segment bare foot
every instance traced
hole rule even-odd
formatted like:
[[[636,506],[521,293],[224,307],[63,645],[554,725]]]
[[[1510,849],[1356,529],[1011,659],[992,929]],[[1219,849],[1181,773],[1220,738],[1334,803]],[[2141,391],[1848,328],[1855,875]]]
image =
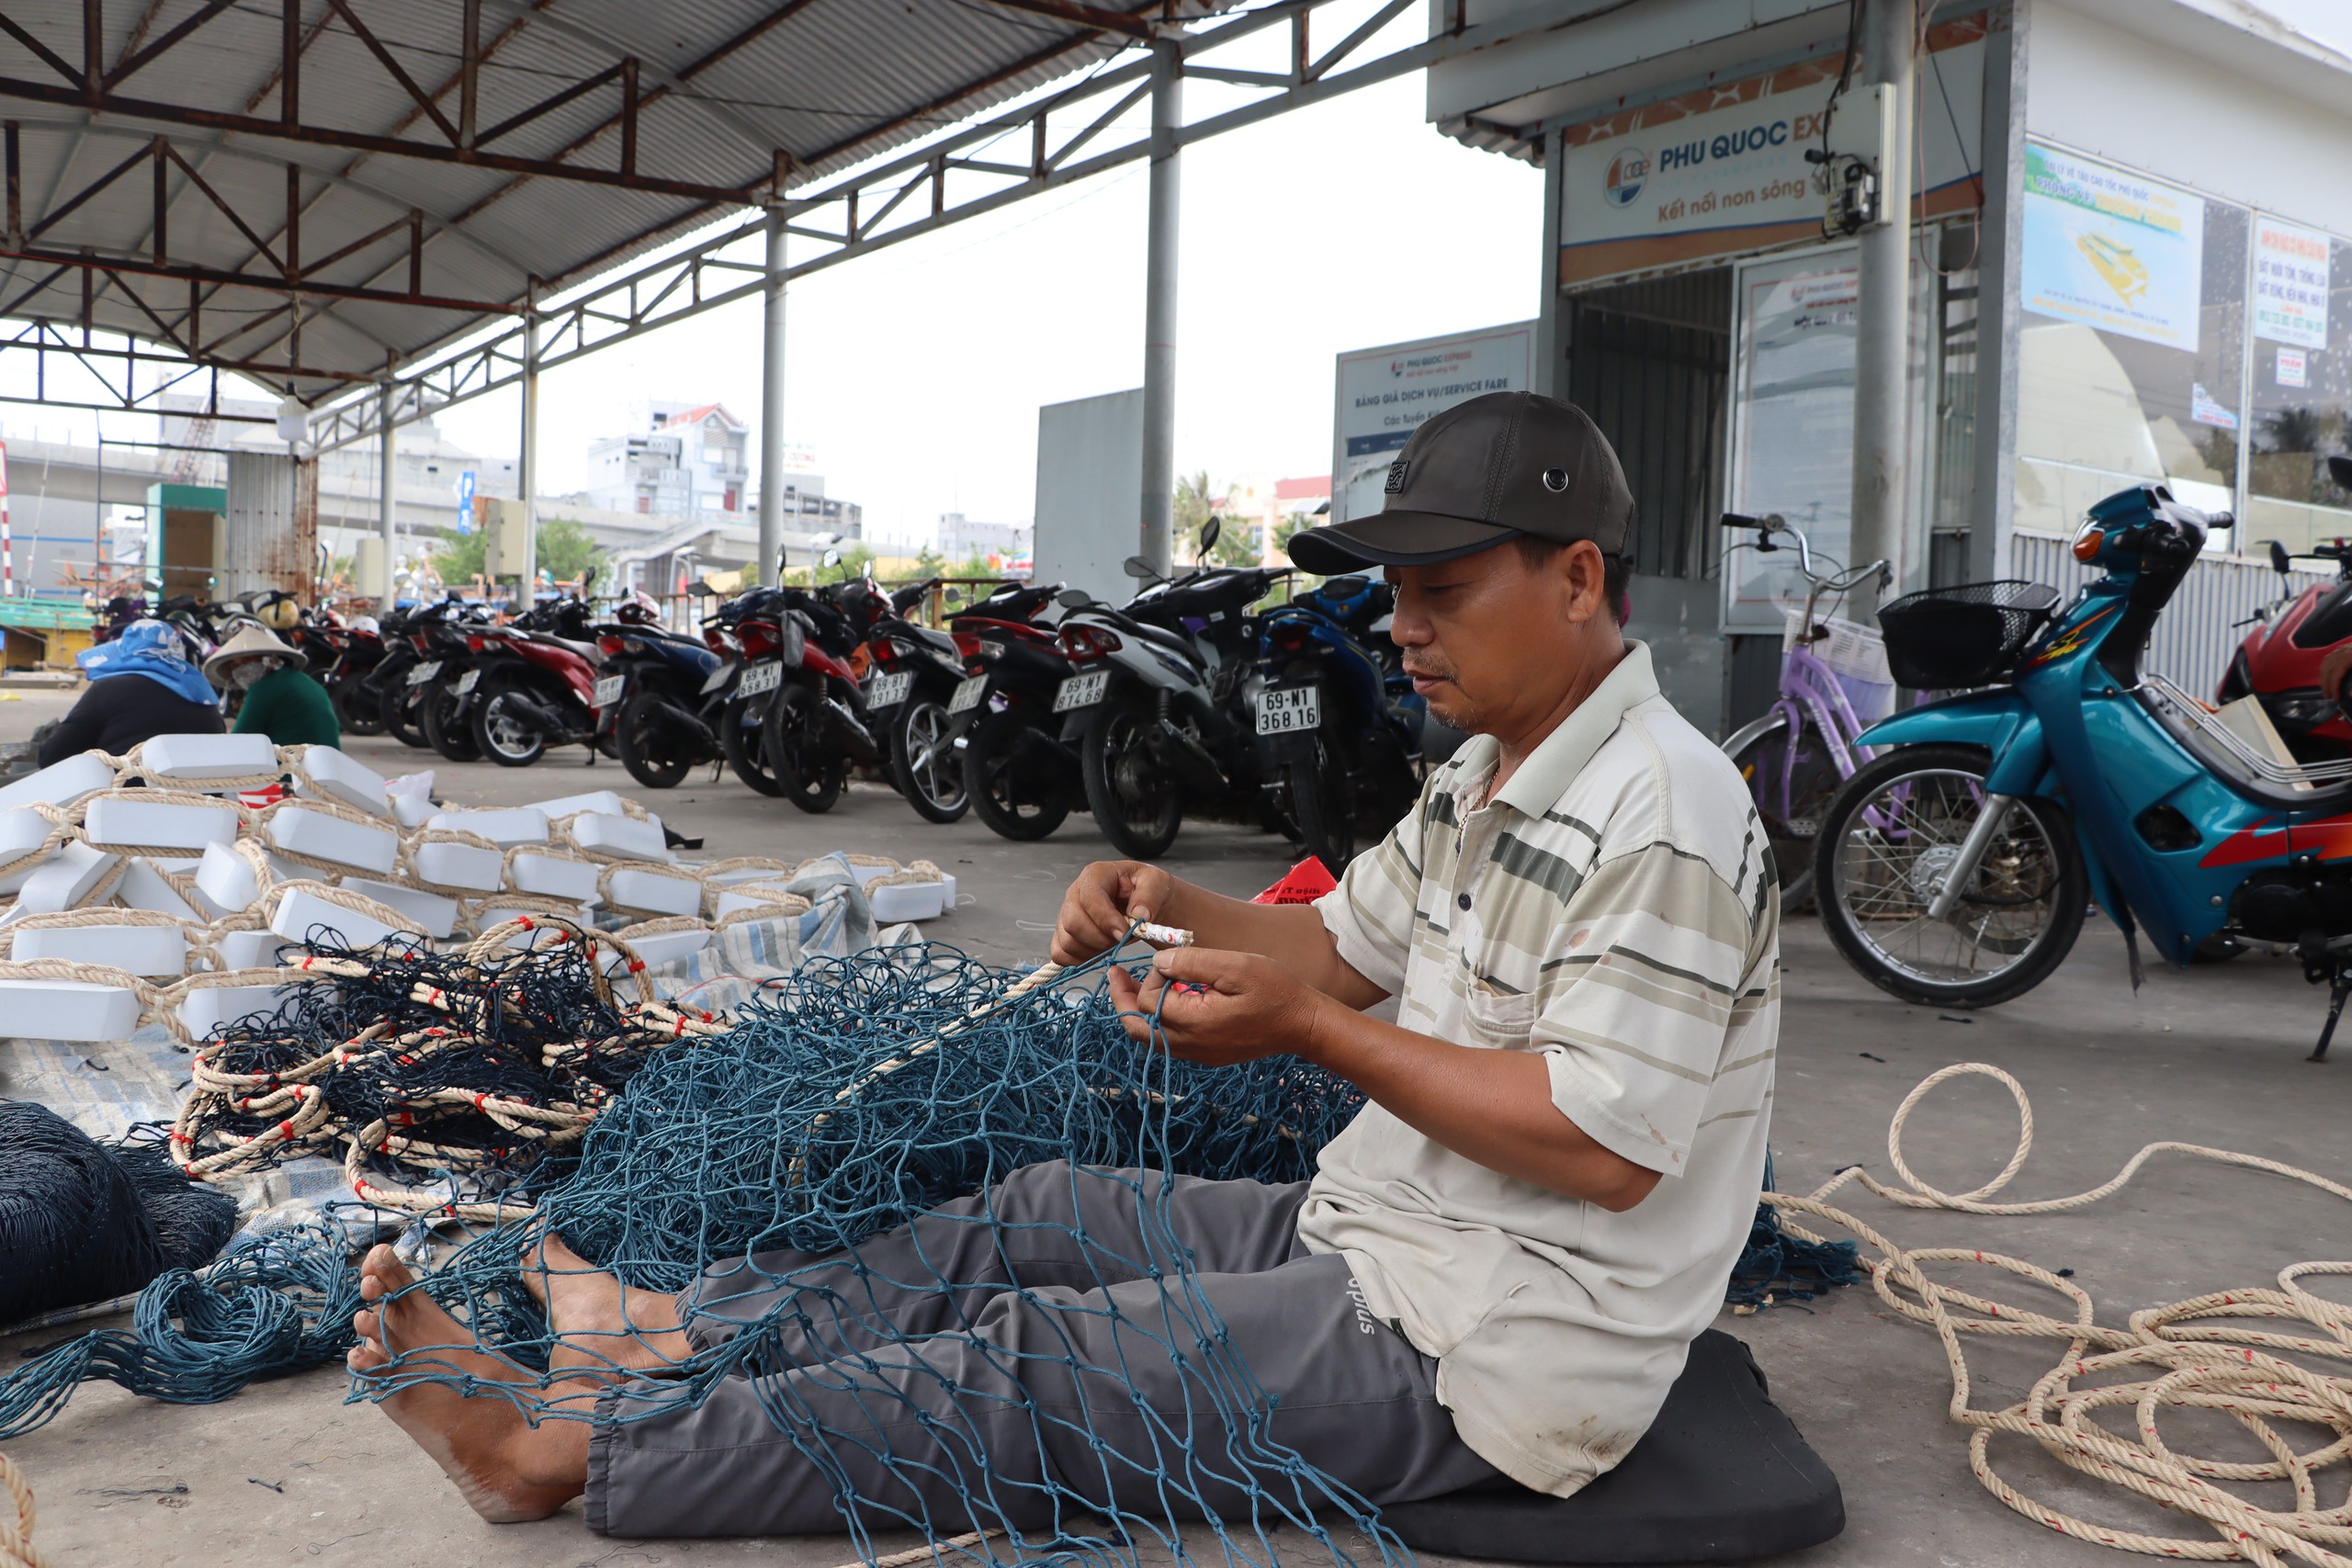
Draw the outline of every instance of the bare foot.
[[[543,1305],[559,1342],[550,1354],[550,1366],[660,1375],[676,1371],[694,1348],[682,1328],[674,1298],[654,1292],[629,1289],[613,1275],[595,1269],[551,1233],[523,1263],[524,1286]]]
[[[590,1424],[576,1420],[548,1420],[534,1428],[513,1402],[495,1393],[469,1395],[446,1383],[424,1383],[396,1390],[379,1401],[388,1415],[439,1464],[478,1514],[494,1524],[546,1518],[584,1491]],[[517,1385],[560,1407],[567,1403],[560,1382],[542,1396],[536,1375],[510,1361],[477,1348],[473,1332],[457,1322],[421,1289],[401,1294],[415,1279],[387,1245],[372,1248],[361,1264],[360,1297],[368,1304],[353,1317],[359,1342],[347,1355],[347,1364],[356,1375],[368,1379],[402,1353],[417,1364],[483,1383]]]

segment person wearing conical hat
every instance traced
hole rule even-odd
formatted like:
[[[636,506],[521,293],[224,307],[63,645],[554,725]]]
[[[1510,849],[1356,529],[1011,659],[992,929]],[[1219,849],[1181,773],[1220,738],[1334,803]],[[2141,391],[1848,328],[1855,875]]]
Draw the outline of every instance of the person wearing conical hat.
[[[316,744],[340,746],[340,724],[324,687],[303,673],[307,657],[260,625],[245,626],[204,662],[205,676],[224,691],[243,691],[243,701],[233,732],[266,734],[276,745]]]

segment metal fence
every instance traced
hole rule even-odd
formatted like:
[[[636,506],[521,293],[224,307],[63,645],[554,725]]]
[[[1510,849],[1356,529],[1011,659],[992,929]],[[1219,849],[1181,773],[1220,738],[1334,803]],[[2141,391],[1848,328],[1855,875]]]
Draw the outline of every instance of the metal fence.
[[[2334,572],[2297,567],[2284,583],[2265,561],[2208,556],[2196,565],[2156,622],[2143,670],[2163,675],[2197,695],[2210,699],[2256,610],[2287,593],[2298,593],[2312,583],[2334,581]],[[2067,537],[2017,533],[2012,539],[2013,576],[2056,586],[2064,604],[2101,572],[2074,558]]]

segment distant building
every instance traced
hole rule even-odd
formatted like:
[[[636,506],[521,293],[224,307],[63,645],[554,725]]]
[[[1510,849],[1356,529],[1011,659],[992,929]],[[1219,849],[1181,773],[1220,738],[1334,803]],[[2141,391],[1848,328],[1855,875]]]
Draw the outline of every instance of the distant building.
[[[1275,544],[1283,525],[1313,525],[1317,513],[1328,509],[1332,491],[1329,475],[1276,479],[1249,479],[1235,482],[1217,505],[1228,538],[1241,528],[1249,528],[1260,558],[1270,564],[1285,564],[1287,558],[1281,556]]]
[[[605,510],[693,521],[719,522],[756,518],[759,502],[748,472],[749,427],[721,404],[655,403],[649,406],[647,427],[639,432],[600,439],[590,446],[590,485],[582,497],[586,504]],[[825,497],[822,476],[795,471],[782,476],[785,526],[788,531],[840,534],[845,541],[862,537],[862,507]]]
[[[961,513],[941,513],[937,532],[937,552],[950,563],[962,563],[976,555],[1000,558],[1005,560],[1026,559],[1031,556],[1034,531],[1029,524],[993,523],[970,519]]]

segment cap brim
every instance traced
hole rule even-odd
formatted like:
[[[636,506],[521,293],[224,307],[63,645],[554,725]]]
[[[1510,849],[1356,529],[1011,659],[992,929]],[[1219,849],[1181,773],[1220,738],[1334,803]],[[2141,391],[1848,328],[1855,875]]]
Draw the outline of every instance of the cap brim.
[[[1303,531],[1292,536],[1285,549],[1295,564],[1307,571],[1325,576],[1342,574],[1367,566],[1419,566],[1435,564],[1480,552],[1518,536],[1521,530],[1436,513],[1408,511],[1387,511],[1374,515]]]

